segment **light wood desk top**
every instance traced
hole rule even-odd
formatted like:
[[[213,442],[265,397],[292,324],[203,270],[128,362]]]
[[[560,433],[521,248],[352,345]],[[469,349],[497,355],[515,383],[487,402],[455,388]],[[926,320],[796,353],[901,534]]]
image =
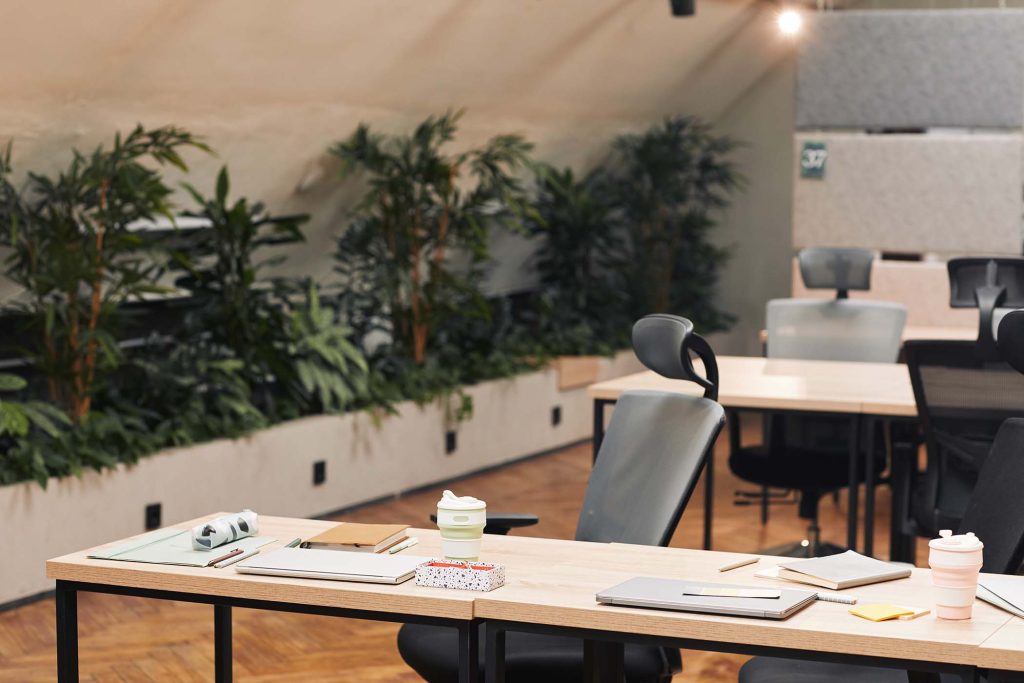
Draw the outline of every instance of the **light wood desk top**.
[[[1024,619],[1017,617],[1012,617],[1008,622],[982,643],[981,647],[983,659],[987,662],[987,668],[1002,670],[1024,671]]]
[[[92,548],[46,561],[47,576],[52,579],[159,590],[342,608],[470,620],[473,616],[474,593],[416,586],[412,580],[399,585],[387,585],[240,574],[230,566],[218,569],[91,559],[87,557]],[[276,541],[262,548],[261,552],[277,549],[297,537],[307,538],[338,523],[334,522],[273,517],[260,515],[260,535],[274,537]],[[410,529],[410,534],[418,537],[421,543],[405,552],[411,555],[440,556],[440,540],[437,530]],[[223,512],[174,525],[173,528],[188,529]]]
[[[977,338],[978,330],[976,322],[973,326],[944,326],[910,325],[904,326],[901,336],[901,341],[929,339],[940,340],[959,340],[972,341]],[[758,337],[761,344],[767,343],[768,337],[767,329],[760,329]]]
[[[717,360],[720,378],[719,402],[727,408],[739,408],[856,413],[905,417],[914,417],[917,413],[908,371],[904,364],[771,359],[760,357],[720,356]],[[592,399],[616,400],[621,393],[628,390],[658,390],[700,395],[704,391],[694,383],[663,378],[650,370],[590,385],[588,392]]]
[[[784,582],[755,578],[753,572],[786,559],[766,556],[757,564],[721,574],[716,569],[741,555],[693,550],[612,544],[584,549],[581,555],[570,541],[545,566],[531,567],[524,561],[508,561],[506,587],[478,596],[475,607],[476,617],[587,629],[595,629],[667,637],[959,664],[982,665],[980,646],[1011,618],[1009,614],[978,600],[972,620],[964,622],[942,621],[930,614],[911,621],[870,622],[849,614],[847,605],[819,601],[787,619],[780,621],[599,605],[594,599],[597,592],[639,575],[747,585],[778,586]],[[930,571],[917,569],[910,578],[842,591],[859,597],[860,603],[883,602],[931,607],[932,595]]]

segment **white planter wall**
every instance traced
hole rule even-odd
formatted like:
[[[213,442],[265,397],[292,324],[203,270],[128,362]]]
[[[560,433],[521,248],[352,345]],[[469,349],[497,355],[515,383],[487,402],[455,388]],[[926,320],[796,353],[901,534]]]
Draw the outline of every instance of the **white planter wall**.
[[[800,178],[799,163],[794,164],[793,247],[850,246],[896,251],[953,254],[1020,254],[1022,241],[1022,136],[1018,133],[926,135],[872,135],[860,133],[799,132],[795,137],[796,160],[804,142],[824,142],[828,153],[824,178]]]
[[[165,525],[221,510],[253,509],[262,514],[305,517],[322,514],[459,476],[585,439],[591,434],[591,405],[583,388],[559,392],[557,371],[547,370],[466,388],[474,401],[473,417],[457,426],[457,451],[446,455],[444,408],[436,403],[420,407],[409,401],[398,406],[399,414],[376,422],[368,413],[311,417],[282,424],[235,441],[226,440],[162,452],[138,463],[99,473],[90,471],[79,478],[51,479],[45,491],[32,481],[0,488],[0,604],[53,589],[43,566],[46,559],[144,531],[144,506],[160,502]],[[631,351],[599,362],[602,380],[641,370]],[[312,486],[313,462],[326,460],[327,478],[321,486]],[[551,426],[551,408],[561,406],[561,424]]]

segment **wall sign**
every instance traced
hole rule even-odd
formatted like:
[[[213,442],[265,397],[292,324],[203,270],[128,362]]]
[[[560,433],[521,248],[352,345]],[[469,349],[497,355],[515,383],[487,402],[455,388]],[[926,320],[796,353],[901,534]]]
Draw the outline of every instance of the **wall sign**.
[[[802,146],[800,157],[800,177],[821,179],[825,178],[826,162],[828,155],[825,143],[821,142],[804,142]]]

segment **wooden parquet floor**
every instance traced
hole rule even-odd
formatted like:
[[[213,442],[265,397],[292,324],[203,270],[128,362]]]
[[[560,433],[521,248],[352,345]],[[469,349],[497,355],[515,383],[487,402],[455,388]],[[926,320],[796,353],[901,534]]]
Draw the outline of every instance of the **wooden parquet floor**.
[[[401,661],[394,641],[398,625],[235,609],[234,632],[234,673],[237,681],[407,683],[420,680]],[[115,596],[81,594],[79,601],[81,680],[96,683],[213,680],[212,607]],[[590,447],[586,444],[460,481],[452,488],[486,499],[491,510],[533,512],[541,516],[541,524],[519,532],[523,535],[572,538],[590,467]],[[757,507],[733,506],[733,491],[751,488],[732,477],[727,468],[727,440],[722,438],[716,451],[715,549],[748,552],[801,539],[805,529],[793,506],[773,506],[769,524],[761,526]],[[0,613],[0,683],[55,680],[54,602],[51,598]],[[442,488],[436,487],[352,511],[338,519],[372,522],[405,522],[425,526]],[[744,657],[683,651],[684,670],[676,683],[734,681]],[[692,498],[671,545],[699,548],[702,525],[702,484]],[[845,538],[845,501],[824,500],[820,508],[824,538],[842,543]],[[884,555],[888,541],[888,492],[880,488],[877,503],[876,549]]]

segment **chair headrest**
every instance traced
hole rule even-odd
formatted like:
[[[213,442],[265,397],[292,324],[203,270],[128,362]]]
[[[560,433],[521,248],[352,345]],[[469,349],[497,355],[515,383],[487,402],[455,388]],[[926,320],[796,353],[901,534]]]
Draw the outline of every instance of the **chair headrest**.
[[[875,253],[868,249],[850,248],[814,247],[802,249],[798,255],[802,280],[808,289],[835,289],[842,293],[852,290],[869,290],[872,261]]]
[[[706,341],[694,332],[694,327],[691,321],[683,317],[666,314],[651,314],[635,322],[632,332],[632,342],[635,354],[646,367],[667,378],[692,381],[705,388],[705,396],[717,399],[717,363],[713,352]],[[699,375],[694,368],[690,356],[690,350],[698,355],[704,363],[706,377]]]
[[[1012,310],[1003,317],[998,326],[998,345],[999,355],[1012,367],[1019,372],[1024,373],[1024,310]]]

